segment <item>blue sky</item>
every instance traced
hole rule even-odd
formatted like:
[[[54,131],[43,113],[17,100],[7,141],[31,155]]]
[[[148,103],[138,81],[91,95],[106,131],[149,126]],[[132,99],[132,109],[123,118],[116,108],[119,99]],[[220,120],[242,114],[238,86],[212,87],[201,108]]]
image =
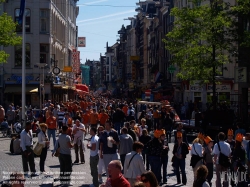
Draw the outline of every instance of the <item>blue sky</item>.
[[[118,30],[121,28],[122,24],[126,25],[130,24],[130,21],[123,20],[129,17],[133,17],[136,13],[135,10],[136,6],[136,2],[139,2],[139,0],[127,0],[123,1],[119,0],[81,0],[77,2],[80,9],[79,14],[77,20],[78,30],[78,37],[86,37],[86,47],[77,48],[81,54],[81,63],[85,63],[86,59],[95,60],[99,60],[100,54],[105,55],[106,46],[106,42],[108,42],[110,46],[114,44],[119,37],[117,35]],[[99,6],[101,5],[124,6],[124,7],[113,7]],[[125,7],[126,6],[132,6],[130,7]]]

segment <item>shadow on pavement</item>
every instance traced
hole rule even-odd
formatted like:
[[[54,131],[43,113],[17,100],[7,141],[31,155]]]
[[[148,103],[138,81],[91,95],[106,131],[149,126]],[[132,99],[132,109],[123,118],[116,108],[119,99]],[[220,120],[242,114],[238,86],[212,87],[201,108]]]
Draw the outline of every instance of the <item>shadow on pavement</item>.
[[[47,166],[50,168],[60,168],[60,165],[54,165],[52,166]]]

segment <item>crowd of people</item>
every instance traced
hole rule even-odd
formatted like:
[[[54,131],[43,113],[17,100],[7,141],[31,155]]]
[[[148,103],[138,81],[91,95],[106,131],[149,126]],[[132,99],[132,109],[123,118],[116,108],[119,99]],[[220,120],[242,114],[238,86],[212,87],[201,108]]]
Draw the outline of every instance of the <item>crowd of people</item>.
[[[227,136],[222,132],[218,134],[218,142],[214,145],[214,140],[210,137],[201,133],[196,137],[190,146],[187,139],[187,135],[183,127],[181,122],[176,122],[175,114],[173,109],[170,105],[154,106],[137,105],[137,103],[101,98],[97,98],[88,96],[78,101],[71,101],[55,103],[47,100],[44,105],[44,109],[38,113],[31,109],[26,112],[27,121],[25,127],[20,134],[20,140],[16,134],[16,138],[20,143],[22,159],[24,178],[35,176],[40,173],[46,174],[45,165],[48,149],[53,150],[52,156],[58,157],[60,165],[60,175],[57,180],[69,187],[71,179],[72,164],[80,163],[85,164],[85,152],[88,148],[90,152],[90,171],[93,178],[93,183],[89,186],[96,187],[135,187],[157,187],[168,182],[167,172],[168,162],[172,162],[177,184],[187,185],[186,166],[187,162],[193,169],[193,187],[211,187],[215,164],[216,168],[216,187],[229,186],[229,182],[232,186],[244,186],[247,182],[247,178],[242,178],[242,175],[236,175],[240,178],[234,179],[228,175],[235,172],[244,173],[247,169],[246,165],[250,162],[250,146],[247,140],[250,139],[250,134],[246,133],[243,129],[239,129],[234,133],[232,129],[228,130]],[[5,114],[4,108],[0,106],[0,124],[7,123],[10,131],[15,132],[14,124],[19,121],[18,115],[22,109],[11,104]],[[34,151],[36,148],[40,150],[38,154],[40,157],[40,172],[36,172],[34,159],[35,155]],[[173,150],[170,150],[171,136],[174,125],[178,128],[173,132],[174,145]],[[38,142],[34,146],[33,141],[34,134],[38,136]],[[73,148],[75,152],[75,159],[73,162],[71,154]],[[186,162],[187,154],[191,154],[191,160]],[[103,173],[106,173],[107,181],[102,180]],[[91,137],[86,145],[85,138],[89,135]],[[53,140],[51,148],[51,136]]]

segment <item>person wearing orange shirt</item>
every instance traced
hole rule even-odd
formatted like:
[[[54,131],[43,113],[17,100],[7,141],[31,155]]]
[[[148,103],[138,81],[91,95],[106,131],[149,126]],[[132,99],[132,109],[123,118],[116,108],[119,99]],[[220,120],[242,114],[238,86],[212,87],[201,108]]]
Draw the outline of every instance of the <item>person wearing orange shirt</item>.
[[[69,103],[68,106],[68,111],[70,115],[71,116],[72,116],[73,110],[72,103]]]
[[[129,105],[125,104],[122,109],[122,110],[125,114],[127,117],[128,110],[128,106]]]
[[[89,133],[89,129],[90,115],[88,110],[86,111],[82,114],[82,121],[86,128],[86,133]]]
[[[80,104],[81,110],[84,111],[85,105],[85,101],[83,100],[81,100],[79,104]]]
[[[52,111],[51,113],[50,111],[49,116],[46,120],[46,123],[48,127],[48,137],[50,142],[50,139],[51,135],[52,135],[54,147],[55,147],[56,139],[56,134],[57,124],[57,120],[55,116],[54,118]]]
[[[92,127],[97,128],[98,121],[99,121],[98,115],[95,108],[94,110],[93,108],[93,112],[91,113],[90,114],[90,119],[91,129]]]
[[[104,109],[102,110],[101,111],[101,112],[99,116],[100,125],[104,127],[105,127],[105,124],[106,122],[109,118],[108,114],[106,113]]]
[[[153,112],[154,126],[154,130],[156,130],[159,126],[160,112],[158,109],[158,106],[155,106]]]

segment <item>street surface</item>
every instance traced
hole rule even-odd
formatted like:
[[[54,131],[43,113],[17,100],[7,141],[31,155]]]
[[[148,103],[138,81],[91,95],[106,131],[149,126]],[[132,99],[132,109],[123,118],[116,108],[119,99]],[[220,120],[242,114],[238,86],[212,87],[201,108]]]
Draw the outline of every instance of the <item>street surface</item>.
[[[3,138],[1,133],[0,136],[0,160],[1,158],[0,165],[0,177],[2,182],[8,178],[11,172],[15,172],[22,171],[22,164],[21,155],[11,155],[9,149],[10,142],[10,138]],[[25,186],[41,186],[45,187],[48,186],[52,186],[53,178],[57,178],[59,175],[59,161],[57,157],[51,157],[51,150],[48,150],[47,158],[45,165],[45,170],[49,175],[40,175],[33,179],[27,178]],[[81,164],[73,165],[73,174],[71,175],[72,181],[74,187],[88,187],[92,182],[92,178],[90,174],[89,159],[89,150],[86,150],[85,155],[85,164]],[[171,162],[173,146],[175,144],[171,143],[169,144],[169,148],[170,146],[168,169],[167,167],[168,175],[168,183],[161,186],[183,186],[176,184],[176,178],[172,170]],[[190,153],[186,159],[187,186],[192,187],[193,179],[193,172],[191,166],[189,166],[190,160]],[[35,158],[36,170],[38,173],[39,169],[39,158]],[[72,161],[75,162],[75,154],[72,148]],[[213,185],[215,184],[215,174],[214,172]],[[54,183],[54,186],[61,186],[56,183]],[[37,141],[37,138],[34,138],[34,141]],[[104,176],[103,178],[104,182],[106,179]],[[91,137],[87,134],[87,138]],[[50,147],[53,148],[52,144]],[[86,143],[87,145],[87,140]]]

